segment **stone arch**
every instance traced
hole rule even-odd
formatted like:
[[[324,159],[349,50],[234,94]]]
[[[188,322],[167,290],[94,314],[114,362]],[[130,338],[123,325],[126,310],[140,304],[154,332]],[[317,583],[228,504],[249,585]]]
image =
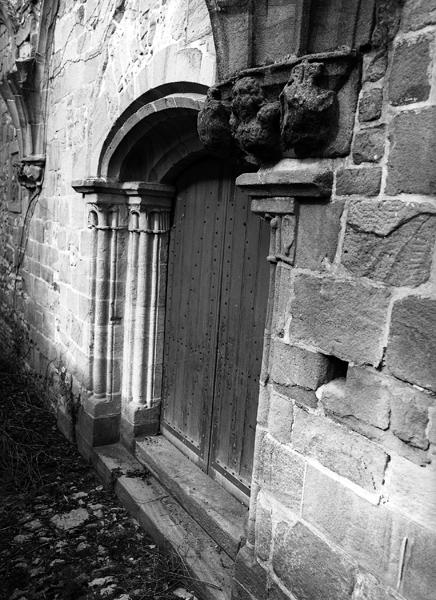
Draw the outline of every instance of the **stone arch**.
[[[200,84],[182,82],[178,84],[169,84],[148,92],[129,107],[117,121],[109,133],[103,145],[99,161],[98,176],[107,179],[119,181],[135,180],[150,181],[165,181],[168,177],[168,173],[178,161],[183,161],[187,155],[204,152],[196,133],[196,123],[197,115],[204,102],[206,87]],[[142,154],[144,162],[148,167],[141,172],[139,166],[135,167],[135,157]]]

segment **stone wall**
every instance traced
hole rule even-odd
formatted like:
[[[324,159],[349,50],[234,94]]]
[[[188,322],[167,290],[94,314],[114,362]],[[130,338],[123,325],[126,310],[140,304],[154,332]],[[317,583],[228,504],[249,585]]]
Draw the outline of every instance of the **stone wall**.
[[[102,145],[117,118],[138,98],[152,88],[181,81],[198,82],[208,87],[215,79],[215,57],[208,13],[205,4],[198,0],[109,0],[60,0],[49,69],[46,133],[46,169],[41,193],[35,195],[26,214],[29,193],[23,189],[23,211],[11,212],[7,200],[7,178],[2,175],[1,185],[3,192],[0,208],[2,217],[2,279],[0,292],[2,301],[13,307],[13,322],[23,320],[29,330],[29,338],[20,338],[28,365],[48,383],[57,404],[68,413],[75,409],[86,392],[91,341],[89,337],[91,232],[88,228],[86,202],[71,187],[72,180],[95,174]],[[9,145],[14,135],[2,103],[2,163],[8,168]],[[0,30],[3,76],[14,63],[8,56],[8,32],[3,26]],[[10,327],[3,317],[0,321],[1,338],[6,348],[13,346]],[[23,233],[22,256],[18,259],[22,221],[27,213],[28,217]],[[15,287],[23,296],[18,304],[13,299]]]
[[[436,554],[436,395],[435,333],[436,329],[435,194],[436,66],[435,62],[436,4],[410,0],[403,5],[400,23],[393,18],[385,27],[382,42],[374,32],[372,49],[365,55],[351,157],[330,163],[335,175],[331,204],[300,201],[295,266],[277,264],[269,367],[261,387],[253,495],[249,544],[240,555],[236,573],[240,583],[237,597],[355,600],[432,600],[436,589],[434,562]],[[291,180],[295,161],[283,161],[272,170],[288,172]],[[299,169],[311,166],[300,160]]]
[[[434,459],[436,428],[435,320],[436,316],[435,256],[436,217],[435,140],[436,119],[436,3],[432,0],[406,0],[400,14],[397,0],[379,0],[379,21],[364,57],[361,88],[350,157],[324,161],[335,172],[332,202],[298,202],[298,229],[294,267],[282,262],[276,265],[271,348],[260,392],[256,452],[248,542],[237,558],[235,598],[318,600],[433,600],[436,587],[434,560],[436,553],[436,475]],[[12,163],[18,150],[16,136],[4,104],[0,104],[0,248],[0,353],[21,358],[46,381],[69,424],[88,389],[89,358],[92,351],[89,322],[92,309],[89,271],[93,252],[84,199],[71,188],[71,182],[97,173],[101,147],[120,116],[148,90],[182,81],[211,85],[215,78],[215,58],[208,14],[203,0],[60,0],[48,84],[46,171],[41,193],[34,195],[14,184]],[[286,159],[272,170],[285,172],[312,167],[317,161]],[[7,55],[7,31],[0,27],[0,46]]]

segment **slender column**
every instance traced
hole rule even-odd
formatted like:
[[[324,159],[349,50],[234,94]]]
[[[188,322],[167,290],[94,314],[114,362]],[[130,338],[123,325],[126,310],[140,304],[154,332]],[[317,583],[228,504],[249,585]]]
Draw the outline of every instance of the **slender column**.
[[[166,252],[170,222],[170,199],[165,203],[160,202],[156,206],[156,198],[152,195],[139,198],[130,197],[128,264],[125,310],[125,332],[123,366],[123,434],[126,439],[139,434],[158,432],[161,391],[161,376],[163,355],[162,332],[159,328],[165,303],[165,286],[161,283],[165,276],[166,266],[161,259]]]

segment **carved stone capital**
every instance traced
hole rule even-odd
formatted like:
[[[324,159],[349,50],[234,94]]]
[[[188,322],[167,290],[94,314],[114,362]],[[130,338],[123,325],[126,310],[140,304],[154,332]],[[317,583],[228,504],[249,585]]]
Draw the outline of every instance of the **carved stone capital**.
[[[355,53],[337,51],[311,55],[281,63],[245,70],[236,77],[221,83],[209,90],[204,107],[198,116],[198,131],[201,142],[212,152],[226,156],[232,155],[256,165],[272,163],[283,157],[324,157],[343,156],[349,152],[358,93],[359,61]]]

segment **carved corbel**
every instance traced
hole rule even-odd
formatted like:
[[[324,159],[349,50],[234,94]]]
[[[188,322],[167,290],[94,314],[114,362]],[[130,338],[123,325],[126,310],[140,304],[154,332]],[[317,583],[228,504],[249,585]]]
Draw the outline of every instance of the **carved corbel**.
[[[198,116],[198,130],[200,139],[208,150],[226,157],[237,155],[248,163],[259,165],[276,162],[282,157],[323,157],[346,156],[350,148],[358,92],[359,64],[356,53],[341,51],[311,55],[285,62],[241,71],[237,78],[225,81],[210,89],[204,107]]]
[[[324,64],[320,62],[311,63],[304,61],[293,68],[290,80],[286,85],[280,95],[281,112],[280,116],[281,126],[281,140],[284,150],[293,149],[297,156],[308,156],[318,147],[323,147],[328,141],[335,124],[335,113],[337,109],[337,96],[335,90],[327,90],[318,86],[317,82],[324,68]]]
[[[31,156],[23,159],[15,164],[18,183],[30,191],[40,190],[43,181],[45,161],[45,158],[41,156]]]

